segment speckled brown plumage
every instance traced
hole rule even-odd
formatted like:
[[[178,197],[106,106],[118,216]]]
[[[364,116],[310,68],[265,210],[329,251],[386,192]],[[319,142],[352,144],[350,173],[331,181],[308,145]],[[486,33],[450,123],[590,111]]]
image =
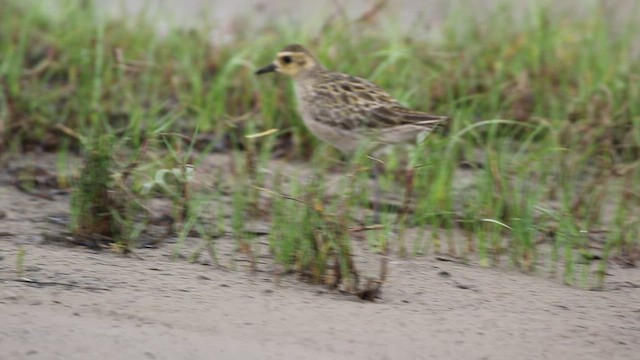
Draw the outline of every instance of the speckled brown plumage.
[[[411,110],[405,107],[376,85],[364,79],[325,69],[312,54],[299,44],[285,46],[278,54],[274,63],[258,71],[258,74],[274,71],[290,75],[294,80],[299,108],[304,122],[317,137],[348,153],[354,151],[365,141],[377,144],[407,142],[415,139],[419,133],[432,130],[446,118]]]

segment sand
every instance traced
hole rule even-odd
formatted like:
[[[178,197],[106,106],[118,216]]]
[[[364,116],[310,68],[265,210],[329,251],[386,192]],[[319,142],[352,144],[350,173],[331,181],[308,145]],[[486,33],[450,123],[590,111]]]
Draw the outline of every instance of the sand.
[[[634,359],[640,351],[640,270],[619,268],[612,263],[604,291],[592,291],[563,285],[558,279],[550,279],[540,274],[525,274],[509,269],[495,269],[438,260],[432,255],[403,260],[392,256],[388,280],[376,302],[363,302],[352,296],[303,282],[294,275],[277,276],[267,267],[255,274],[241,267],[235,270],[209,264],[204,257],[197,264],[170,257],[176,244],[166,244],[156,249],[138,249],[133,256],[123,256],[107,250],[97,252],[87,248],[42,243],[44,233],[59,231],[61,227],[44,220],[68,212],[68,195],[57,195],[53,201],[18,192],[14,187],[4,184],[0,188],[0,209],[4,214],[0,226],[0,359],[276,359],[539,359]],[[25,252],[23,273],[16,273],[19,248]]]

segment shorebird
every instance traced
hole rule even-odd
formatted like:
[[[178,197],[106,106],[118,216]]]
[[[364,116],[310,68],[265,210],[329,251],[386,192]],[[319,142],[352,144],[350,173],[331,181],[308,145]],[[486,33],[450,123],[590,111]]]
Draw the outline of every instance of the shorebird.
[[[432,131],[437,125],[448,118],[444,116],[438,116],[408,109],[382,89],[365,79],[326,69],[310,52],[301,45],[293,44],[284,47],[276,56],[274,62],[256,71],[257,75],[273,72],[289,75],[294,81],[299,111],[306,126],[317,137],[347,154],[353,153],[365,142],[375,148],[388,144],[402,143],[415,141],[419,134]]]

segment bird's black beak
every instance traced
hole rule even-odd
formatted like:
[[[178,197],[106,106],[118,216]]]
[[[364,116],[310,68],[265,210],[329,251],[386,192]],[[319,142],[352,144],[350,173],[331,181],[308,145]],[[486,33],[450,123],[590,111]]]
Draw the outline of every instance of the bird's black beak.
[[[260,69],[255,72],[256,75],[259,75],[271,72],[274,72],[276,69],[276,65],[272,63]]]

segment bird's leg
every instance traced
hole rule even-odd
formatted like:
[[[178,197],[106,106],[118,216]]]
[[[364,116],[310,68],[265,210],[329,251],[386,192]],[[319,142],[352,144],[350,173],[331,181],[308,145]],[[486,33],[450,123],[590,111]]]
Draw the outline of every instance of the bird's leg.
[[[374,216],[373,220],[376,225],[381,223],[380,211],[381,197],[381,190],[379,176],[382,170],[384,163],[379,159],[369,156],[367,157],[374,161],[372,169],[372,175],[374,182],[374,187],[373,206]]]

